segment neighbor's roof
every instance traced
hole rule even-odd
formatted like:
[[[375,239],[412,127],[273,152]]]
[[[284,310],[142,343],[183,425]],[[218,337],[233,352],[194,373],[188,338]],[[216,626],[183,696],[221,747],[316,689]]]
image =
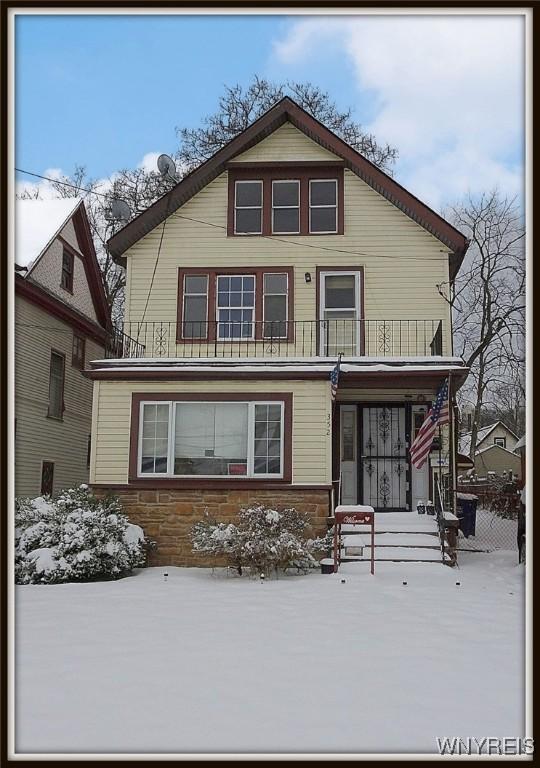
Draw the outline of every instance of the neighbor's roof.
[[[78,198],[64,198],[49,200],[33,199],[23,200],[17,199],[15,203],[15,262],[18,267],[26,267],[28,273],[33,267],[38,259],[80,205],[82,201]]]
[[[497,421],[477,430],[477,447],[481,444],[497,426],[501,426],[516,438],[519,437],[501,421]],[[470,448],[472,432],[468,432],[460,437],[459,442],[459,452],[469,455]]]
[[[488,452],[493,450],[498,449],[503,452],[511,454],[514,458],[518,458],[518,454],[500,445],[494,443],[480,449],[476,453],[476,455],[481,455]]]
[[[109,250],[114,260],[125,267],[124,252],[173,213],[219,175],[226,170],[230,161],[268,136],[285,123],[289,122],[311,139],[340,158],[345,166],[448,247],[451,252],[449,257],[451,278],[455,276],[461,264],[469,243],[464,235],[434,211],[308,113],[289,97],[285,97],[170,190],[146,210],[117,232],[108,242]]]

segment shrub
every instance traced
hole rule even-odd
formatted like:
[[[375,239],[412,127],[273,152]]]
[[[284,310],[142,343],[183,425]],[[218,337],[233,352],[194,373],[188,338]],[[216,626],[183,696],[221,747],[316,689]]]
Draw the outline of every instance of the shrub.
[[[145,564],[147,547],[151,544],[140,527],[132,524],[122,512],[119,500],[112,496],[102,499],[96,498],[84,484],[77,488],[66,490],[55,501],[48,497],[39,497],[35,499],[17,499],[15,515],[15,578],[17,584],[49,584],[65,582],[120,578],[132,570]]]
[[[240,510],[237,523],[219,523],[207,516],[193,526],[192,535],[193,552],[222,556],[242,574],[243,569],[247,568],[253,572],[269,574],[271,568],[275,570],[295,567],[300,571],[305,572],[319,564],[314,555],[328,549],[330,542],[328,537],[318,538],[310,538],[310,522],[308,516],[292,508],[278,510],[261,505]]]

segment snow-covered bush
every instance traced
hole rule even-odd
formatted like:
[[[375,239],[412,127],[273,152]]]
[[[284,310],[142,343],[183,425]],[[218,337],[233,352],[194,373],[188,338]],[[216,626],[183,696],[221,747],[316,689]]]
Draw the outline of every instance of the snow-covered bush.
[[[325,551],[330,545],[329,537],[317,538],[310,537],[310,522],[308,516],[292,508],[278,510],[261,505],[240,510],[237,523],[218,523],[208,516],[194,525],[191,534],[194,551],[223,557],[242,574],[244,568],[249,568],[252,572],[268,574],[271,569],[277,570],[292,567],[304,572],[319,564],[314,555]]]
[[[140,527],[132,524],[122,512],[120,502],[116,497],[96,498],[84,484],[77,488],[66,490],[55,500],[48,497],[39,497],[35,499],[17,499],[15,517],[15,580],[20,584],[55,583],[119,578],[132,570],[145,564],[147,547],[151,544]]]

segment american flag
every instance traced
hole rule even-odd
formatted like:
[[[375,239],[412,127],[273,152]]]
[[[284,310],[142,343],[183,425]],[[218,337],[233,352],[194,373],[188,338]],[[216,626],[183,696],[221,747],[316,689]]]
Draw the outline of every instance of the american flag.
[[[336,365],[333,369],[330,375],[331,387],[331,394],[332,400],[336,400],[335,399],[337,393],[339,377],[340,369],[340,360],[339,358]]]
[[[425,462],[429,454],[437,426],[448,423],[449,419],[448,394],[448,379],[446,379],[441,386],[438,392],[435,403],[428,413],[426,418],[411,446],[410,450],[411,464],[417,469],[421,469]]]

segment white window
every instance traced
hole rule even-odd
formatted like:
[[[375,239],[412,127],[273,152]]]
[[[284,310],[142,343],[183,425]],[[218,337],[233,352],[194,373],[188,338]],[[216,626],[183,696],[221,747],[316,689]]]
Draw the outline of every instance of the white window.
[[[318,233],[320,234],[337,232],[337,179],[328,179],[326,180],[310,180],[309,185],[309,229],[310,233]]]
[[[177,402],[141,402],[138,476],[217,477],[269,477],[278,478],[283,476],[283,432],[284,402],[216,402],[181,401]]]
[[[217,307],[218,339],[222,340],[237,339],[252,339],[254,334],[255,286],[255,275],[217,275]]]
[[[287,320],[288,320],[288,273],[265,273],[263,277],[263,316],[264,320],[263,331],[263,338],[272,338],[276,339],[287,338],[288,334]]]
[[[208,295],[208,275],[184,275],[184,281],[183,304],[183,320],[182,337],[188,339],[204,339],[208,336],[207,329]]]
[[[494,444],[506,448],[506,438],[504,437],[495,437],[494,440]]]
[[[272,232],[275,234],[298,234],[300,231],[300,182],[297,180],[278,180],[272,182]]]
[[[235,181],[235,213],[234,228],[235,234],[262,234],[262,220],[263,186],[262,181]]]

